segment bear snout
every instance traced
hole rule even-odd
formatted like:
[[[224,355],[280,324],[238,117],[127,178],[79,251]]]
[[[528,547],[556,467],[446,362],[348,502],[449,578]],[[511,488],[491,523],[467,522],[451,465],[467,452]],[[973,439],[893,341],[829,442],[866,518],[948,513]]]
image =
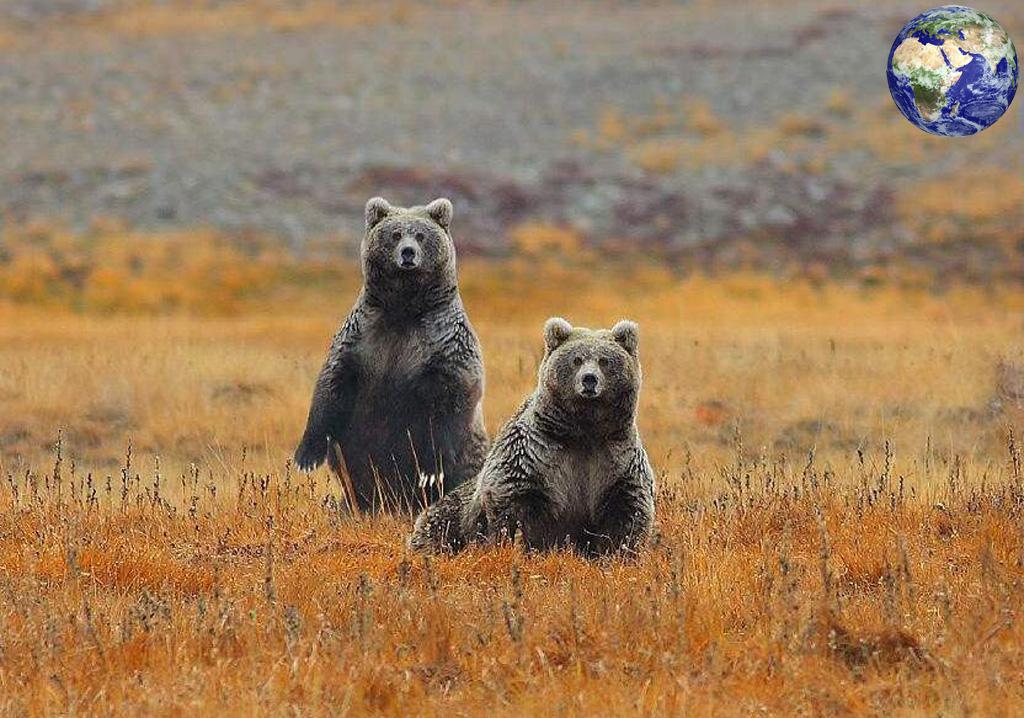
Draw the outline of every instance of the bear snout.
[[[415,269],[419,267],[421,263],[421,252],[419,247],[414,240],[407,238],[401,241],[397,246],[395,252],[395,260],[397,265],[402,269]]]
[[[603,377],[596,363],[592,362],[586,362],[580,369],[577,375],[576,389],[579,395],[588,398],[594,398],[600,395],[603,388]]]

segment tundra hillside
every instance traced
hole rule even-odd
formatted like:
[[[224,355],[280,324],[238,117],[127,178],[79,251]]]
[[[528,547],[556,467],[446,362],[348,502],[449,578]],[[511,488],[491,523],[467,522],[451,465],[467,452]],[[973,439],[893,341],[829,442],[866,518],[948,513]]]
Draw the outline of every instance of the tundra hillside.
[[[347,253],[356,255],[364,201],[377,193],[403,206],[443,195],[455,201],[459,250],[497,257],[539,245],[664,256],[689,269],[798,266],[815,275],[881,272],[898,260],[948,279],[1024,278],[1024,138],[1019,100],[993,128],[962,143],[930,136],[905,122],[889,95],[883,72],[890,45],[903,24],[924,9],[917,1],[791,0],[770,3],[742,0],[548,2],[249,0],[6,0],[0,8],[0,214],[11,225],[60,221],[78,233],[113,222],[162,233],[208,228],[238,236],[266,235],[297,252],[341,231]],[[1014,0],[989,0],[984,6],[1019,42],[1024,35],[1024,5]]]

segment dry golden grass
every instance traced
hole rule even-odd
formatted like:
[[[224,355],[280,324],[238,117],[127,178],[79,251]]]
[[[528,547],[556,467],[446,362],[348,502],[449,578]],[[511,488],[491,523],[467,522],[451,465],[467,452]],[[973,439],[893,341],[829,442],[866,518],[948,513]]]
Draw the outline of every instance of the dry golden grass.
[[[965,235],[972,238],[1008,244],[1019,241],[1018,237],[1005,231],[1005,227],[1019,227],[1024,221],[1024,179],[1019,172],[1003,170],[996,168],[953,173],[939,179],[920,183],[899,196],[899,211],[902,219],[912,226],[920,228],[923,235],[932,241],[942,242],[962,240]]]
[[[304,261],[301,266],[277,244],[250,237],[230,239],[213,231],[198,230],[145,234],[129,232],[113,222],[98,221],[93,231],[83,236],[42,221],[0,233],[0,296],[20,305],[68,308],[86,312],[162,313],[179,310],[220,314],[238,310],[247,301],[299,273],[331,273],[316,261]]]
[[[624,315],[640,321],[645,378],[640,421],[660,481],[658,540],[636,563],[589,563],[567,554],[528,558],[507,547],[426,560],[404,550],[408,520],[345,515],[328,474],[298,475],[286,466],[327,340],[349,305],[358,279],[353,267],[302,275],[305,288],[277,281],[210,314],[185,304],[170,314],[72,310],[64,303],[4,305],[0,316],[0,713],[407,715],[567,715],[1017,714],[1024,706],[1020,584],[1024,551],[1019,441],[1024,383],[1020,290],[953,290],[940,296],[906,289],[821,287],[747,276],[678,279],[659,267],[571,270],[541,261],[462,265],[463,293],[484,345],[488,375],[485,413],[493,430],[534,382],[542,319],[555,312],[582,324],[607,325]]]

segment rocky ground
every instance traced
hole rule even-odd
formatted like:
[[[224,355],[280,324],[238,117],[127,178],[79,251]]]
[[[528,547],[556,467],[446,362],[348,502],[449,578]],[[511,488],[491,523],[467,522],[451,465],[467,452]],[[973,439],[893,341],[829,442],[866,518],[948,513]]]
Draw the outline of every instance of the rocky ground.
[[[979,166],[1021,176],[1020,102],[1002,119],[997,141],[917,139],[889,101],[883,68],[889,45],[902,24],[922,8],[916,3],[723,2],[420,2],[365,5],[300,0],[268,6],[227,0],[144,2],[125,0],[6,0],[0,9],[0,216],[12,223],[54,219],[84,230],[102,217],[145,229],[210,226],[234,233],[249,229],[280,237],[301,250],[308,240],[341,233],[351,248],[358,236],[363,201],[373,193],[411,204],[445,193],[457,202],[458,239],[466,251],[503,253],[512,227],[529,221],[566,226],[590,243],[665,251],[712,263],[738,264],[751,260],[778,265],[792,260],[859,266],[903,254],[920,256],[919,239],[899,211],[899,200],[920,182]],[[665,120],[652,137],[682,155],[664,168],[635,160],[641,119],[676,111],[695,99],[713,119],[710,127]],[[985,7],[1016,36],[1024,36],[1024,9],[1013,0],[994,0]],[[891,134],[896,155],[904,142],[922,142],[926,154],[896,162],[868,122]],[[718,162],[714,143],[741,147],[759,132],[765,133],[759,151]],[[946,248],[940,254],[955,265],[963,252]],[[704,150],[699,161],[687,161],[689,147]]]

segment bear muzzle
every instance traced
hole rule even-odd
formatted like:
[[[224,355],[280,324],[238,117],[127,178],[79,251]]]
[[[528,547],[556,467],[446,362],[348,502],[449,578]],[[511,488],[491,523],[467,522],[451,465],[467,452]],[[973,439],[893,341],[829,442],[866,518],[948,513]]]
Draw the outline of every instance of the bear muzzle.
[[[590,361],[582,365],[576,375],[576,392],[579,396],[590,399],[600,397],[604,386],[604,377],[599,367],[596,362]]]
[[[395,249],[394,258],[395,262],[400,269],[405,270],[413,270],[417,269],[421,266],[422,258],[422,253],[418,244],[412,238],[406,238],[399,242]]]

